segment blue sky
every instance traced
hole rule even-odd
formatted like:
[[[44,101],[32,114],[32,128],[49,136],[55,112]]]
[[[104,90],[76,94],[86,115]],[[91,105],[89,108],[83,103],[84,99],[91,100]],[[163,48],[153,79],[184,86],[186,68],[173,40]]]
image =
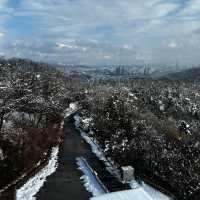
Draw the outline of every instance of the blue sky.
[[[16,56],[29,58],[49,62],[66,63],[103,64],[117,64],[120,62],[127,64],[142,63],[153,63],[174,64],[177,58],[181,64],[200,64],[200,0],[0,0],[0,55],[8,57]]]

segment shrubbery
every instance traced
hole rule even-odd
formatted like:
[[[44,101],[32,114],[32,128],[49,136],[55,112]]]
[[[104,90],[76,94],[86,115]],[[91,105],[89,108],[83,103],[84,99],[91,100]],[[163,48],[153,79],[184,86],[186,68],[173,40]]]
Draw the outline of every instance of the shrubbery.
[[[0,61],[0,176],[0,186],[3,186],[11,181],[28,169],[32,167],[40,160],[46,157],[52,146],[55,145],[62,136],[61,123],[63,119],[62,113],[68,106],[70,102],[77,98],[74,91],[78,91],[79,82],[69,75],[63,73],[45,64],[33,62],[29,60],[17,59],[12,59],[8,60],[2,59]]]
[[[112,158],[118,165],[125,165],[129,164],[133,165],[139,174],[145,174],[150,178],[157,181],[172,192],[182,199],[187,199],[198,191],[200,182],[200,136],[199,132],[200,128],[199,117],[200,98],[198,90],[192,82],[181,81],[153,80],[135,80],[125,87],[105,87],[91,88],[90,101],[89,105],[83,113],[83,117],[91,117],[92,119],[90,126],[94,133],[94,137],[98,139],[107,156]]]

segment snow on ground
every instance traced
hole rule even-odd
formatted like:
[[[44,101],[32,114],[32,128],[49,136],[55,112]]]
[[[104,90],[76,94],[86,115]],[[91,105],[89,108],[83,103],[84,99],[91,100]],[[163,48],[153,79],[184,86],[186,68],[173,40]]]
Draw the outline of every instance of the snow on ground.
[[[80,123],[81,119],[80,119],[79,115],[75,115],[74,117],[75,121],[75,125],[77,129],[78,129],[81,134],[82,138],[91,146],[92,151],[99,159],[105,163],[106,167],[107,170],[113,175],[119,178],[120,180],[120,173],[118,169],[117,168],[111,160],[108,161],[108,160],[105,156],[103,151],[98,143],[99,142],[95,139],[88,136],[88,134],[83,131],[80,127]]]
[[[94,196],[98,196],[106,193],[107,190],[106,189],[97,177],[96,172],[92,171],[92,170],[83,158],[77,158],[77,165],[78,165],[80,170],[82,171],[84,175],[80,178],[83,180],[85,188]]]
[[[133,189],[140,188],[146,192],[153,200],[170,200],[171,198],[166,195],[162,193],[156,189],[150,186],[144,182],[142,181],[140,185],[137,181],[132,181],[129,183],[131,188]]]
[[[78,104],[77,102],[73,102],[75,103],[71,103],[69,104],[69,108],[67,108],[64,112],[64,117],[67,118],[68,117],[79,109]]]
[[[133,189],[121,191],[111,193],[91,198],[91,200],[170,200],[170,198],[160,192],[149,186],[143,182],[142,183],[141,185],[139,184],[135,181],[133,181],[131,186],[132,186]]]
[[[4,160],[4,154],[2,149],[0,147],[0,161]]]
[[[71,103],[69,105],[69,109],[70,107],[73,111],[74,110],[78,109],[78,103],[76,102]]]
[[[49,176],[56,171],[57,167],[57,161],[58,157],[59,147],[53,147],[52,150],[51,156],[49,160],[47,165],[42,169],[33,177],[28,180],[21,188],[17,190],[16,195],[16,200],[36,200],[35,194],[36,195],[39,191],[40,189],[44,184],[48,176]]]
[[[155,189],[143,182],[142,181],[142,185],[141,185],[144,190],[151,196],[153,200],[170,200],[170,197],[167,196],[159,191]]]
[[[151,198],[148,193],[141,188],[137,188],[135,189],[127,190],[116,192],[111,193],[103,195],[96,197],[91,198],[91,200],[155,200]]]
[[[134,198],[136,200],[149,200],[147,199],[155,200],[170,200],[170,197],[169,197],[157,190],[151,187],[145,183],[143,182],[140,184],[134,180],[129,183],[131,188],[137,191],[138,192],[131,192],[130,195],[131,193],[130,197],[128,192],[127,194],[127,198],[125,198],[126,195],[123,197],[123,194],[119,193],[113,196],[105,195],[103,195],[102,199],[100,197],[98,198],[91,199],[94,200],[111,200],[113,199],[118,200],[123,199],[123,200],[127,199],[128,200],[132,198],[133,200],[133,196],[131,195],[135,195]],[[120,174],[119,170],[115,167],[114,163],[111,161],[108,162],[107,158],[104,156],[104,152],[103,151],[100,147],[97,140],[88,136],[88,134],[83,131],[80,127],[81,119],[79,115],[78,114],[74,116],[76,129],[77,128],[80,131],[82,138],[91,146],[93,154],[94,152],[98,158],[104,162],[108,171],[113,175],[119,178],[120,180]],[[143,198],[144,192],[148,197],[149,198]],[[120,199],[121,194],[123,198],[121,198]],[[118,199],[117,197],[118,195]]]

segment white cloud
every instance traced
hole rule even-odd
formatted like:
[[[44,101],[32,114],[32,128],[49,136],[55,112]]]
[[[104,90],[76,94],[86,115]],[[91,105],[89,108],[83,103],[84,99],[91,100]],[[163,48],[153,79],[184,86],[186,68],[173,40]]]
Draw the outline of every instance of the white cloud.
[[[78,47],[68,44],[60,43],[59,43],[57,43],[58,48],[61,49],[65,48],[74,49]]]
[[[0,32],[0,38],[4,36],[4,33]]]
[[[8,7],[7,6],[8,0],[0,0],[0,56],[4,55],[5,54],[3,46],[5,37],[6,35],[7,29],[6,31],[6,26],[5,26],[7,21],[8,21],[9,16],[7,12],[10,10],[6,8]]]
[[[8,0],[1,0],[0,3],[0,10],[4,10],[6,7],[7,2],[8,4]]]
[[[111,56],[109,55],[104,55],[103,58],[105,59],[109,59],[107,60],[111,59]]]
[[[24,20],[28,27],[32,26],[34,34],[26,35],[25,41],[17,37],[14,31],[22,33],[28,32],[23,25],[15,27],[9,31],[14,36],[6,40],[7,34],[4,35],[5,47],[11,46],[8,48],[4,48],[7,54],[13,56],[17,53],[23,56],[42,59],[49,61],[64,62],[81,62],[92,63],[101,62],[100,57],[113,63],[120,59],[116,58],[121,47],[123,51],[124,62],[131,63],[140,61],[151,60],[154,62],[166,62],[170,56],[173,57],[177,49],[183,58],[187,55],[187,62],[196,62],[196,54],[188,53],[198,49],[197,44],[200,43],[200,37],[198,33],[200,29],[199,17],[200,4],[200,0],[190,0],[182,6],[183,1],[161,0],[85,0],[21,0],[18,6],[10,16],[15,20]],[[6,10],[7,0],[0,0],[0,9]],[[6,27],[0,23],[0,33],[8,33],[2,28]],[[163,41],[167,42],[163,46]],[[16,39],[18,42],[14,45]]]
[[[200,11],[200,1],[198,0],[189,0],[191,1],[187,1],[186,7],[180,12],[180,16],[185,17],[199,17]]]
[[[126,44],[125,43],[122,47],[124,49],[128,49],[129,51],[132,47],[130,45]]]
[[[176,48],[177,47],[177,43],[173,41],[171,41],[168,45],[169,48]]]

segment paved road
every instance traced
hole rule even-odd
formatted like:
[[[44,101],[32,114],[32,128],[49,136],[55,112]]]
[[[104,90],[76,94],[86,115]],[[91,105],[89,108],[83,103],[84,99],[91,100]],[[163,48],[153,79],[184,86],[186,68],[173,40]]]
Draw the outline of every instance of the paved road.
[[[83,175],[81,171],[77,169],[76,158],[79,157],[84,157],[92,168],[97,172],[100,179],[110,192],[117,191],[130,188],[124,185],[118,181],[115,177],[111,176],[107,171],[103,162],[98,159],[95,154],[92,153],[91,148],[82,138],[79,133],[71,122],[66,122],[64,130],[65,135],[65,139],[58,156],[58,167],[55,173],[54,173],[48,177],[44,185],[36,195],[36,200],[88,200],[91,196],[91,194],[87,192],[80,178]],[[10,196],[5,196],[2,200],[13,200],[14,193],[12,191],[7,194]]]
[[[59,159],[58,161],[59,165],[56,172],[49,177],[47,179],[44,186],[42,187],[40,191],[37,195],[37,200],[88,200],[91,195],[86,191],[80,179],[81,175],[82,177],[81,171],[77,170],[76,159],[78,157],[83,156],[87,158],[93,156],[89,147],[87,144],[85,144],[81,137],[76,131],[72,123],[66,123],[65,128],[65,141],[60,151],[59,155]]]
[[[73,123],[66,122],[65,127],[65,141],[62,147],[58,156],[59,158],[58,162],[59,164],[57,171],[49,177],[48,177],[46,182],[44,186],[37,195],[37,200],[88,200],[91,194],[87,192],[82,183],[80,179],[82,175],[81,171],[77,169],[76,158],[79,157],[84,157],[88,162],[91,167],[97,172],[100,179],[110,192],[128,189],[130,189],[130,185],[125,185],[121,183],[114,177],[108,173],[105,166],[103,162],[98,159],[94,153],[92,153],[91,148],[82,138],[79,133],[74,127]]]

